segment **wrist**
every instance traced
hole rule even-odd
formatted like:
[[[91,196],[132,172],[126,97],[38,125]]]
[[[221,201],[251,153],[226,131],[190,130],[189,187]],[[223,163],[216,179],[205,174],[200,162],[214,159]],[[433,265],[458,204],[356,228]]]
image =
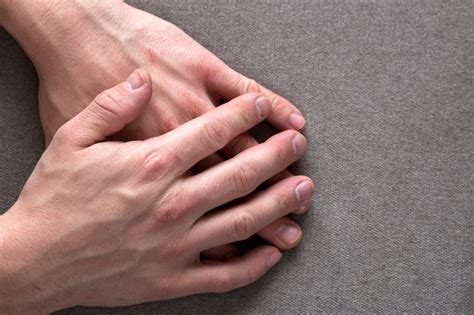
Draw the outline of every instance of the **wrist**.
[[[0,314],[45,314],[60,309],[51,302],[52,299],[42,299],[43,287],[35,285],[35,281],[42,272],[42,268],[37,263],[37,256],[35,251],[42,252],[40,243],[31,241],[32,240],[38,240],[37,232],[33,230],[33,225],[40,224],[36,219],[30,220],[20,208],[17,202],[13,207],[0,217]]]
[[[0,283],[2,284],[0,287],[0,314],[11,314],[23,312],[24,310],[20,309],[21,305],[17,292],[18,291],[17,286],[19,282],[15,268],[23,268],[16,263],[20,263],[24,260],[17,256],[18,252],[13,249],[17,247],[17,243],[14,237],[14,233],[16,221],[14,218],[14,214],[13,207],[4,214],[0,216]]]

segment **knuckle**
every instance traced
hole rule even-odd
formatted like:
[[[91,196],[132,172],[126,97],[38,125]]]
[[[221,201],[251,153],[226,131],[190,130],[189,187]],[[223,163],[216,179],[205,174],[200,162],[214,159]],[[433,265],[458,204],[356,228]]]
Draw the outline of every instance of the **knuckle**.
[[[141,167],[141,172],[143,175],[143,179],[155,180],[159,178],[165,174],[174,165],[178,162],[178,157],[176,154],[162,151],[154,151],[146,155],[146,156],[143,160]]]
[[[260,93],[261,91],[261,87],[255,80],[247,78],[244,78],[242,81],[242,89],[243,93],[253,93],[251,92]]]
[[[176,208],[172,206],[169,206],[165,207],[161,207],[154,212],[153,213],[152,217],[154,222],[156,226],[165,226],[171,223],[176,221],[179,217],[180,210],[179,212],[177,208]]]
[[[52,140],[51,145],[55,147],[57,146],[61,146],[67,143],[68,143],[71,138],[72,137],[70,127],[69,129],[67,124],[59,128],[56,132]]]
[[[103,91],[98,95],[94,98],[93,103],[95,106],[90,107],[91,110],[97,112],[95,113],[102,116],[106,116],[112,114],[112,118],[113,117],[117,114],[116,110],[118,103],[115,97],[108,91]]]
[[[203,128],[200,139],[202,145],[216,151],[221,148],[227,143],[230,136],[228,129],[225,123],[218,119],[210,119],[204,123],[202,128]]]
[[[258,176],[257,172],[250,164],[246,163],[241,163],[241,165],[237,166],[234,171],[231,177],[231,186],[233,190],[242,194],[248,193],[254,190],[258,184]]]
[[[238,240],[244,240],[248,238],[253,235],[255,229],[256,223],[254,217],[250,213],[246,212],[238,212],[235,217],[233,222],[232,233],[234,234],[232,238],[236,238]]]
[[[187,214],[191,212],[196,206],[196,199],[192,198],[182,198],[180,192],[176,191],[168,191],[165,197],[161,199],[160,204],[152,214],[152,219],[154,223],[154,226],[169,226],[170,223],[178,220],[182,218]],[[183,241],[186,237],[182,237]]]
[[[290,148],[286,145],[285,146],[281,145],[277,145],[279,146],[275,146],[273,154],[278,165],[285,165],[288,160],[290,154],[289,151]]]
[[[288,193],[280,192],[276,192],[273,196],[272,200],[274,203],[274,209],[279,210],[288,210],[290,207],[294,198],[291,196],[295,195],[292,192]]]
[[[270,99],[272,106],[272,111],[278,112],[283,110],[286,106],[287,105],[284,99],[281,97],[277,95],[273,95]]]
[[[208,101],[194,91],[184,89],[182,93],[181,98],[183,104],[187,104],[188,111],[186,113],[182,113],[184,118],[187,120],[193,119],[203,114],[203,109],[208,107]]]
[[[163,114],[162,117],[163,119],[160,120],[161,126],[163,131],[166,132],[173,130],[179,127],[182,123],[173,115],[169,115]],[[190,117],[189,120],[193,119],[193,117]]]

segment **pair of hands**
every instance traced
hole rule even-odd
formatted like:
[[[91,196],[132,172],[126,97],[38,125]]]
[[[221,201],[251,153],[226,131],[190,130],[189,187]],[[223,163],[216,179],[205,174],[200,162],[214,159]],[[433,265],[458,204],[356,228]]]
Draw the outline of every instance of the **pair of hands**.
[[[306,148],[306,139],[296,131],[282,132],[228,160],[195,175],[189,175],[189,170],[207,156],[221,149],[237,136],[267,118],[271,110],[271,101],[260,93],[245,94],[163,135],[145,140],[124,142],[106,140],[140,115],[151,97],[150,77],[143,69],[134,72],[128,80],[101,94],[82,112],[59,129],[26,184],[15,206],[2,217],[1,252],[10,254],[2,266],[9,272],[0,272],[1,282],[10,284],[8,290],[0,291],[0,310],[16,312],[52,311],[75,305],[106,306],[126,305],[205,292],[223,292],[254,282],[281,259],[280,251],[272,245],[261,246],[241,256],[219,261],[201,258],[201,252],[247,238],[289,212],[302,213],[309,208],[313,186],[311,180],[303,176],[294,176],[281,181],[232,205],[222,206],[252,192],[262,183],[283,170],[301,156]]]
[[[283,132],[261,145],[243,132],[265,118],[279,129],[300,129],[305,122],[299,111],[286,100],[231,69],[175,26],[154,16],[119,2],[93,2],[70,1],[67,7],[60,4],[50,7],[45,3],[22,8],[20,3],[3,20],[3,24],[21,44],[34,63],[40,79],[40,111],[47,142],[66,121],[79,114],[60,129],[27,184],[18,202],[2,219],[3,240],[17,239],[9,252],[19,251],[4,266],[16,283],[3,293],[14,301],[15,292],[29,292],[29,306],[42,304],[49,310],[75,305],[123,305],[202,292],[220,292],[244,285],[256,279],[281,257],[278,250],[294,247],[302,236],[299,227],[284,214],[292,212],[303,213],[309,206],[313,185],[309,178],[292,176],[285,170],[271,181],[274,185],[234,206],[215,212],[209,210],[251,192],[260,183],[281,171],[299,157],[305,145],[304,138],[295,131]],[[266,245],[240,257],[231,243],[257,233],[276,247]],[[141,80],[136,76],[97,98],[86,110],[82,110],[99,92],[119,82],[136,67],[146,68],[152,78],[142,69],[139,77],[146,82],[142,87],[131,90]],[[39,10],[50,24],[15,25],[15,21],[31,21],[19,18],[37,15]],[[97,143],[118,132],[115,139],[143,141]],[[14,236],[27,225],[32,230],[21,237]],[[221,99],[233,99],[230,103],[213,110]],[[198,162],[194,167],[203,173],[190,176],[189,168]],[[261,117],[254,106],[258,98],[262,103]],[[15,257],[29,257],[23,265]],[[230,159],[224,162],[217,150]],[[300,142],[295,152],[292,141]],[[90,271],[90,277],[84,274],[84,268]],[[37,267],[21,276],[31,266]],[[3,241],[4,248],[12,242]],[[75,187],[64,192],[64,187]]]
[[[44,19],[54,26],[42,24],[35,27],[39,30],[31,36],[19,31],[17,36],[34,63],[40,80],[39,101],[42,123],[48,142],[60,126],[76,115],[100,92],[120,82],[137,68],[147,69],[152,77],[153,93],[149,102],[141,115],[116,137],[121,140],[141,140],[163,134],[215,108],[222,99],[229,100],[249,92],[258,92],[268,97],[272,104],[272,110],[267,119],[272,125],[281,130],[291,129],[300,130],[305,123],[300,111],[288,101],[252,80],[236,72],[174,25],[146,12],[134,8],[119,1],[69,1],[67,7],[60,2],[52,8],[42,5]],[[285,216],[258,232],[259,236],[282,249],[294,248],[301,237],[301,230],[293,220]],[[246,134],[242,134],[221,151],[224,158],[229,158],[242,151],[257,144],[256,140]],[[277,232],[287,227],[293,229],[294,240],[282,240]],[[201,164],[205,167],[222,162],[221,156],[214,154]],[[237,251],[234,247],[228,246],[209,253],[223,255]],[[273,181],[292,176],[286,170]],[[26,10],[31,10],[31,2]],[[25,18],[16,20],[24,22]]]

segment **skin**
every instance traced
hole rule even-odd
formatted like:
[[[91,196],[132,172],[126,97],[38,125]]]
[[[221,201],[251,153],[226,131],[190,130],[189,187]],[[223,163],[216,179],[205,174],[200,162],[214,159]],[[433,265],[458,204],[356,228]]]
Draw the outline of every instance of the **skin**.
[[[229,100],[250,92],[261,93],[270,99],[272,110],[266,120],[279,129],[302,129],[305,120],[298,109],[287,100],[232,69],[173,24],[116,0],[101,1],[87,0],[59,1],[55,0],[35,1],[0,0],[0,22],[18,41],[32,60],[39,77],[39,102],[41,119],[47,144],[59,127],[76,115],[100,92],[122,81],[133,70],[140,67],[148,70],[153,80],[153,93],[144,111],[115,138],[122,140],[141,140],[163,134],[215,108],[222,99]],[[261,237],[281,249],[288,249],[297,245],[303,236],[300,227],[286,215],[258,231]],[[238,136],[219,152],[203,159],[194,170],[201,171],[258,144],[250,135],[243,134]],[[239,253],[231,244],[202,253],[213,258],[222,258]],[[269,182],[273,183],[293,175],[284,171]]]
[[[127,305],[206,292],[224,292],[256,281],[281,259],[281,254],[276,246],[264,245],[241,256],[222,261],[202,259],[200,252],[247,238],[278,218],[292,211],[305,211],[310,205],[312,189],[298,190],[301,185],[313,185],[309,178],[302,176],[288,177],[249,197],[241,200],[263,182],[287,167],[302,155],[306,148],[306,139],[296,131],[284,131],[266,141],[196,175],[190,175],[189,170],[199,161],[224,147],[234,138],[268,117],[271,111],[271,101],[261,93],[245,94],[163,135],[145,140],[127,141],[111,141],[109,137],[117,133],[142,113],[152,94],[151,78],[144,69],[134,71],[128,80],[100,94],[82,112],[59,129],[25,185],[16,204],[0,218],[0,313],[13,314],[46,313],[76,305],[99,306]],[[209,211],[236,199],[240,201],[219,210]]]

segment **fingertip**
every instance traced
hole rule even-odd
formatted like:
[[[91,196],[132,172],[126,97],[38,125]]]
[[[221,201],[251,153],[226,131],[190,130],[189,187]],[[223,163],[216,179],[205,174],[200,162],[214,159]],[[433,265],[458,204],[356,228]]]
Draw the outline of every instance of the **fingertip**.
[[[257,98],[255,102],[255,103],[258,115],[260,119],[265,119],[269,114],[271,110],[271,101],[266,97],[262,95],[258,97]]]
[[[297,157],[301,157],[303,155],[307,148],[307,141],[306,139],[301,133],[297,132],[296,133],[292,140],[292,144],[294,152],[294,153]]]
[[[305,123],[306,123],[304,118],[301,114],[297,113],[291,113],[288,119],[288,123],[291,127],[292,128],[296,130],[300,130],[304,127]]]
[[[148,72],[144,69],[136,69],[130,74],[124,82],[125,82],[128,89],[132,91],[137,90],[144,86],[150,81]]]
[[[302,231],[300,227],[292,220],[286,216],[276,220],[269,225],[260,230],[258,233],[259,236],[280,250],[288,250],[293,248],[297,246],[300,242],[302,238]]]
[[[267,257],[267,266],[268,268],[272,268],[274,266],[281,260],[282,256],[281,252],[276,247],[272,247],[272,249],[270,250],[268,250]]]
[[[140,115],[151,98],[152,90],[151,77],[147,70],[140,68],[135,70],[120,84],[116,88],[118,89],[117,93],[123,97],[121,102],[125,105],[126,119],[125,123],[129,123],[135,119]]]

